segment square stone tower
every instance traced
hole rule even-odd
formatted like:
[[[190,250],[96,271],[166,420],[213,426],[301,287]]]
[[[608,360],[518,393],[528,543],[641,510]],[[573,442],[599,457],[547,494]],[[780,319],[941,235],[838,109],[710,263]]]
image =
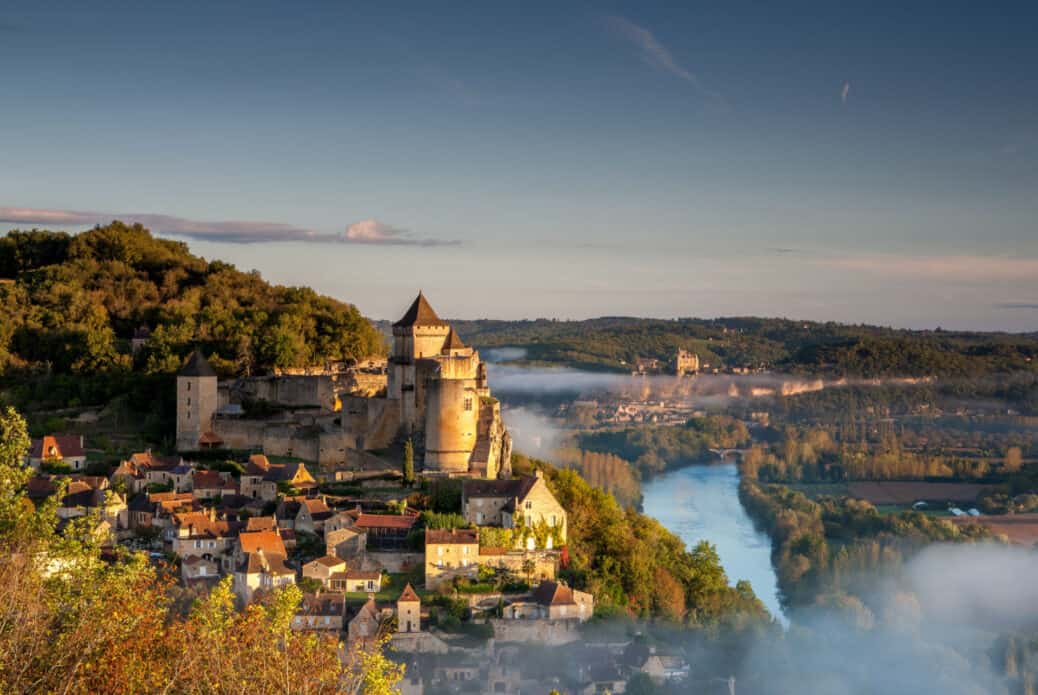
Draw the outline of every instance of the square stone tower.
[[[218,403],[217,386],[218,378],[216,373],[199,350],[195,350],[189,357],[177,375],[176,383],[177,404],[176,447],[178,451],[198,450],[202,435],[213,431],[213,422]]]
[[[410,583],[408,583],[401,594],[397,601],[397,632],[402,633],[413,633],[421,631],[420,618],[420,609],[421,605],[419,597],[413,589]]]

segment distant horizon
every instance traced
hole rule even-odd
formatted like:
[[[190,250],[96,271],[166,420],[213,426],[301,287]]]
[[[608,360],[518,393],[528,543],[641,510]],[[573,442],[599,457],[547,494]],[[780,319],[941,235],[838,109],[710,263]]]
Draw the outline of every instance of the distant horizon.
[[[195,253],[258,269],[275,282],[312,285],[321,292],[353,301],[369,316],[390,316],[411,287],[425,287],[454,315],[543,316],[786,316],[898,327],[1038,331],[1038,53],[1038,4],[1012,2],[993,9],[976,3],[834,5],[733,3],[712,7],[668,3],[433,7],[427,4],[286,6],[262,2],[175,6],[145,4],[53,7],[13,0],[0,13],[0,74],[7,106],[0,115],[0,225],[81,228],[115,218],[138,221],[162,234],[190,240]]]

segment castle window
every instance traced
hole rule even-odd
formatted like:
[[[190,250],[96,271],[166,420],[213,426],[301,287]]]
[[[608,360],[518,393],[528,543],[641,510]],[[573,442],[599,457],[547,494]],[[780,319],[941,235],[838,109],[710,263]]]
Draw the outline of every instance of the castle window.
[[[189,380],[187,383],[187,390],[190,391],[191,389],[191,383]]]
[[[473,408],[473,403],[472,398],[465,398],[464,401],[464,410],[467,411],[471,411]]]
[[[187,405],[189,406],[191,405],[191,401],[190,397],[188,398],[187,399]]]

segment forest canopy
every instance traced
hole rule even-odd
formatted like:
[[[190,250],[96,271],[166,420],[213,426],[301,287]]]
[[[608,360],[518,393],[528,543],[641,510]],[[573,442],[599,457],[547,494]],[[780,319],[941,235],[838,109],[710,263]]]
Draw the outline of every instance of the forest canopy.
[[[384,341],[373,325],[354,307],[308,289],[268,284],[256,271],[243,272],[232,265],[191,255],[185,243],[156,238],[145,227],[114,222],[74,236],[59,232],[15,230],[0,238],[0,301],[5,309],[0,325],[0,370],[43,370],[53,374],[92,374],[135,370],[150,374],[173,373],[193,347],[201,348],[218,372],[239,374],[359,358],[384,352]],[[134,354],[130,340],[142,326],[150,333],[145,346]]]

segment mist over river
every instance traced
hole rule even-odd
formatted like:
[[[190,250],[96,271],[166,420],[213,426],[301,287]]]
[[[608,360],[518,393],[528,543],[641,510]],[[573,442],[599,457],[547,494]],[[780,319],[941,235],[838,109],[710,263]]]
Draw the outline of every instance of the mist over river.
[[[771,542],[768,536],[756,529],[738,499],[738,472],[734,463],[727,462],[710,465],[691,465],[659,475],[643,483],[643,510],[681,538],[690,549],[703,539],[715,545],[731,585],[742,578],[750,581],[756,594],[775,617],[786,623],[779,601],[775,574],[770,559]]]

